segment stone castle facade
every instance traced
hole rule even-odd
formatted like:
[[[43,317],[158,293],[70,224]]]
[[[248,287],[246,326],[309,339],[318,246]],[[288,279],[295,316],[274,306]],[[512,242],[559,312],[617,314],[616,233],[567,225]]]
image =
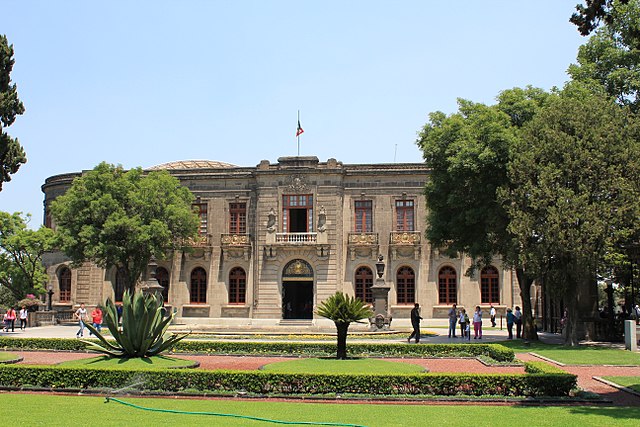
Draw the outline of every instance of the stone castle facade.
[[[172,162],[149,169],[166,169],[196,196],[195,207],[200,215],[200,237],[189,251],[176,251],[165,260],[157,260],[157,280],[163,286],[166,303],[175,311],[180,323],[225,326],[249,326],[295,324],[315,326],[327,320],[317,318],[314,311],[318,304],[338,290],[371,302],[370,286],[375,282],[377,256],[382,253],[385,263],[384,281],[390,286],[388,309],[396,324],[408,324],[409,314],[415,302],[421,303],[423,318],[445,317],[452,303],[471,309],[477,305],[488,308],[491,303],[500,311],[521,303],[514,273],[502,267],[498,260],[470,277],[464,274],[472,261],[465,257],[449,258],[430,245],[424,236],[426,212],[424,186],[429,177],[429,169],[421,163],[367,164],[348,165],[332,159],[322,163],[315,157],[280,157],[276,164],[263,159],[256,167],[239,167],[221,162],[201,161]],[[46,259],[54,306],[59,309],[72,308],[82,302],[91,305],[102,303],[109,297],[118,301],[125,289],[116,269],[104,270],[90,263],[74,269],[62,253],[56,253]],[[50,176],[42,187],[45,197],[45,223],[54,228],[48,208],[53,199],[67,190],[78,173]]]

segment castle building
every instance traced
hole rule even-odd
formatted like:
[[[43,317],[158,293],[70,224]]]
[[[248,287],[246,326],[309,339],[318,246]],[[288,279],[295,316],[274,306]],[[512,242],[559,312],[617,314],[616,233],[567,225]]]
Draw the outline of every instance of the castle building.
[[[280,157],[276,164],[264,159],[255,167],[241,167],[215,161],[179,161],[156,166],[148,170],[166,169],[196,196],[194,204],[200,217],[199,237],[189,251],[175,251],[157,262],[156,278],[162,287],[166,305],[175,311],[179,323],[229,327],[254,327],[298,324],[302,327],[314,327],[326,320],[314,314],[316,306],[338,290],[370,302],[378,255],[383,254],[385,265],[384,280],[389,285],[388,308],[394,322],[408,325],[411,307],[417,302],[421,305],[423,318],[445,317],[452,304],[471,309],[477,305],[488,308],[491,303],[500,311],[521,303],[515,275],[498,260],[469,276],[465,274],[472,261],[465,257],[451,258],[441,253],[425,239],[426,209],[424,186],[429,177],[429,169],[421,163],[367,164],[344,164],[332,158],[321,163],[316,156]],[[70,309],[82,302],[92,306],[108,299],[121,300],[124,289],[123,277],[115,268],[105,270],[88,262],[78,268],[71,268],[69,259],[60,252],[49,256],[46,263],[55,308],[61,310]],[[50,216],[50,202],[66,191],[80,172],[49,177],[43,186],[46,225],[56,227]]]

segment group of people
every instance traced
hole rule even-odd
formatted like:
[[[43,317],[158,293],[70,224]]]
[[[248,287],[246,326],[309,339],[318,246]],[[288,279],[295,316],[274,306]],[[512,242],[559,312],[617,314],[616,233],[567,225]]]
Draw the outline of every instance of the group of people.
[[[103,319],[103,313],[100,307],[96,306],[91,313],[89,318],[87,310],[84,303],[81,303],[79,307],[74,314],[74,318],[79,321],[79,329],[76,335],[77,338],[84,337],[84,332],[85,324],[89,321],[91,321],[93,327],[99,332],[101,332],[101,327]]]
[[[460,327],[460,338],[471,340],[471,326],[473,326],[474,335],[474,339],[482,339],[482,319],[483,313],[480,306],[476,306],[471,318],[462,307],[459,311],[454,303],[448,312],[449,325],[448,338],[455,338],[458,323]],[[515,306],[515,313],[511,308],[507,308],[506,312],[506,316],[508,335],[508,339],[513,339],[513,327],[516,326],[516,338],[521,338],[522,334],[522,312],[519,306]],[[420,322],[421,320],[419,304],[415,303],[414,307],[411,311],[411,322],[413,329],[412,334],[407,338],[409,343],[413,338],[417,344],[420,340]],[[491,304],[489,313],[492,327],[496,327],[496,309]]]
[[[3,332],[8,332],[11,328],[11,332],[15,332],[15,323],[16,319],[20,319],[20,330],[25,330],[27,325],[28,313],[26,306],[23,306],[17,315],[16,311],[14,307],[10,307],[7,311],[3,316],[3,325],[4,323]]]
[[[457,310],[457,305],[454,303],[448,313],[449,323],[449,338],[456,338],[457,323],[460,325],[460,337],[464,339],[465,337],[470,340],[471,324],[473,324],[474,335],[474,339],[482,339],[482,318],[483,314],[480,306],[476,306],[471,318],[469,316],[464,308]],[[495,309],[491,305],[491,317],[492,323],[495,327]]]

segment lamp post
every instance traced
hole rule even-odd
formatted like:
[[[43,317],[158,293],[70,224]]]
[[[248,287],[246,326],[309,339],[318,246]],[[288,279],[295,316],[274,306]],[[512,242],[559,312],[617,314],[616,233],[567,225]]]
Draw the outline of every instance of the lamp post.
[[[388,294],[390,290],[390,286],[386,284],[383,278],[385,268],[384,257],[380,253],[378,260],[375,264],[377,276],[378,276],[374,284],[371,288],[373,299],[373,303],[374,317],[370,318],[370,324],[371,330],[386,330],[390,327],[391,319],[388,312]]]
[[[48,286],[47,295],[48,293],[48,311],[52,311],[52,296],[54,293],[53,289],[53,285],[50,283]]]

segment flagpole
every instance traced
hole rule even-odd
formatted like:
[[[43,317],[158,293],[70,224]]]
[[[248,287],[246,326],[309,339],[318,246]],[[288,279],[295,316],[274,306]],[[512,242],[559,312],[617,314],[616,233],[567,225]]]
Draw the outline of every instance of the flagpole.
[[[300,135],[297,131],[297,155],[299,158],[300,154]],[[297,122],[299,126],[300,121],[300,117],[299,110],[297,110]]]

